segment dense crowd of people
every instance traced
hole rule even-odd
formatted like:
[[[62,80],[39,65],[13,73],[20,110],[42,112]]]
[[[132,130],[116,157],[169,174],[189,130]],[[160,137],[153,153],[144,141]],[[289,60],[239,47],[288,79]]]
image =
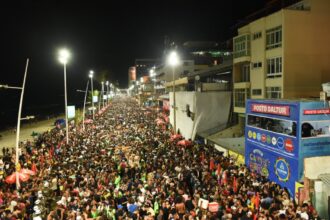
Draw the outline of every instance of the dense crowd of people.
[[[156,118],[163,117],[165,113],[139,107],[135,100],[128,98],[114,99],[103,113],[95,117],[93,122],[85,125],[85,130],[79,125],[70,125],[69,144],[65,140],[65,129],[56,128],[40,135],[35,142],[21,143],[22,150],[19,160],[21,167],[35,170],[37,174],[27,181],[21,183],[18,192],[15,184],[8,184],[3,180],[15,170],[15,151],[3,150],[3,156],[0,162],[0,218],[5,220],[22,219],[66,219],[70,220],[105,219],[117,220],[124,219],[155,219],[159,220],[186,219],[310,219],[320,219],[311,204],[296,205],[287,191],[275,183],[267,180],[261,176],[249,171],[245,165],[237,165],[234,158],[226,157],[208,145],[194,143],[191,147],[179,147],[176,140],[171,139],[170,126],[159,125],[155,123]]]

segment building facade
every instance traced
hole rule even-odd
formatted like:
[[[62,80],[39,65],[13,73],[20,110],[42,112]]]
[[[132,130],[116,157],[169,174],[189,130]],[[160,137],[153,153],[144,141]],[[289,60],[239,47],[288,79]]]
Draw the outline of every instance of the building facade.
[[[137,80],[144,76],[148,76],[149,74],[150,69],[154,67],[159,65],[161,62],[161,60],[159,59],[136,59],[135,62],[136,74]]]
[[[234,100],[234,112],[239,113],[244,123],[246,99],[283,99],[306,98],[319,97],[322,83],[330,81],[330,45],[327,40],[330,39],[330,0],[306,0],[282,9],[274,13],[256,20],[238,29],[238,35],[233,38],[233,64]]]

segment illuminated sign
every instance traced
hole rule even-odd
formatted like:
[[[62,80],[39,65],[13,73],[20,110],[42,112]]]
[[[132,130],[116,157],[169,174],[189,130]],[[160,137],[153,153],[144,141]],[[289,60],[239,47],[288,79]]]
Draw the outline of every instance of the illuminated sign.
[[[303,114],[306,115],[310,115],[325,114],[330,114],[330,109],[307,109],[303,111]]]
[[[93,96],[93,101],[94,103],[98,102],[98,96]]]
[[[76,117],[75,116],[75,106],[67,106],[67,114],[69,119]]]
[[[290,107],[288,106],[275,105],[263,104],[251,104],[251,111],[254,112],[269,114],[279,115],[286,116],[290,116]]]

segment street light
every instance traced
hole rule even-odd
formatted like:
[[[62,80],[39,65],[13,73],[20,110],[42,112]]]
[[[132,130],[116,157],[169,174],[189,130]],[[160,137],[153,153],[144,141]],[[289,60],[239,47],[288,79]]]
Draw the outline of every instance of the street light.
[[[102,105],[104,109],[104,82],[103,81],[101,82],[102,86],[102,90],[101,94],[102,92],[102,98],[101,96],[102,100]]]
[[[64,67],[64,79],[65,97],[65,108],[66,126],[66,143],[68,144],[69,139],[68,132],[69,132],[68,127],[68,123],[67,106],[67,94],[66,71],[66,65],[70,57],[70,54],[68,50],[66,49],[61,49],[59,52],[59,56],[58,58],[61,64],[62,63]]]
[[[33,116],[26,116],[25,118],[21,118],[21,120],[27,120],[34,119],[36,117],[32,115]]]
[[[85,124],[84,126],[85,122],[85,109],[87,96],[89,81],[88,79],[85,93],[84,101],[83,112],[83,120],[82,118],[83,122],[83,130],[85,130]]]
[[[102,92],[99,92],[98,95],[98,111],[100,111],[101,107],[101,98]],[[101,88],[101,90],[102,90],[102,89]]]
[[[0,88],[9,89],[14,89],[21,90],[22,88],[21,87],[17,87],[5,85],[0,85]]]
[[[94,101],[93,98],[94,100],[93,96],[94,98],[93,93],[93,78],[94,72],[95,71],[91,70],[89,72],[89,77],[91,80],[91,87],[92,101],[92,116],[94,121]]]
[[[23,101],[25,86],[27,72],[29,61],[29,59],[27,59],[26,64],[26,66],[23,80],[23,84],[21,90],[20,102],[19,107],[17,125],[16,139],[15,152],[16,150],[15,155],[16,175],[16,189],[19,189],[19,177],[18,172],[20,168],[19,161],[19,143],[20,129],[21,117],[21,113]]]
[[[173,125],[174,129],[174,134],[176,134],[176,103],[175,86],[175,80],[174,76],[175,70],[175,65],[176,67],[179,63],[179,58],[176,52],[174,51],[172,51],[169,55],[168,59],[168,63],[171,67],[172,65],[172,76],[173,94],[173,111],[174,121]]]
[[[19,181],[19,177],[18,173],[20,168],[19,159],[19,145],[20,129],[20,125],[22,120],[26,120],[33,119],[36,117],[34,116],[26,116],[25,118],[21,118],[21,115],[23,100],[25,88],[25,85],[27,73],[29,61],[29,59],[27,59],[26,64],[23,81],[23,83],[22,87],[18,87],[5,85],[0,85],[0,88],[8,89],[12,89],[21,90],[21,94],[20,99],[18,114],[16,137],[15,152],[15,157],[16,185],[16,187],[17,191],[20,187]]]
[[[107,102],[107,106],[109,103],[109,81],[106,81],[106,85],[107,93],[106,91]]]
[[[155,67],[152,67],[150,70],[150,77],[153,77],[152,81],[153,79],[154,82],[154,95],[155,97],[153,98],[156,98],[156,75],[155,70],[154,72]]]

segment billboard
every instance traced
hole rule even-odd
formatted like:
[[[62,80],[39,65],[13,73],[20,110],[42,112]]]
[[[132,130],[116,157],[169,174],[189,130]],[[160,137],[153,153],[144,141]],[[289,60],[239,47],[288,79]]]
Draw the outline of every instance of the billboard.
[[[301,121],[300,130],[301,128],[301,134],[300,147],[301,151],[300,158],[308,157],[321,156],[325,156],[330,155],[330,117],[329,106],[324,102],[318,101],[316,102],[302,102],[301,105],[300,115]]]
[[[98,96],[93,96],[93,102],[96,103],[98,102]]]
[[[67,106],[67,111],[68,119],[71,119],[75,117],[75,106]]]
[[[247,106],[246,113],[247,111],[246,119],[245,140],[246,148],[245,153],[246,163],[250,170],[258,173],[272,181],[276,182],[282,186],[287,188],[292,197],[295,192],[295,184],[300,175],[299,171],[299,140],[297,136],[299,135],[299,130],[297,129],[299,121],[299,105],[293,102],[289,103],[281,103],[281,104],[256,100],[255,101],[249,100]]]
[[[296,101],[274,100],[247,100],[246,117],[245,141],[246,147],[246,164],[254,171],[287,188],[293,197],[296,190],[295,183],[301,181],[303,177],[304,163],[304,158],[313,157],[326,156],[330,155],[330,122],[329,107],[325,102],[317,101]]]
[[[128,77],[129,81],[136,81],[136,67],[134,66],[132,67],[130,67],[128,73]]]

